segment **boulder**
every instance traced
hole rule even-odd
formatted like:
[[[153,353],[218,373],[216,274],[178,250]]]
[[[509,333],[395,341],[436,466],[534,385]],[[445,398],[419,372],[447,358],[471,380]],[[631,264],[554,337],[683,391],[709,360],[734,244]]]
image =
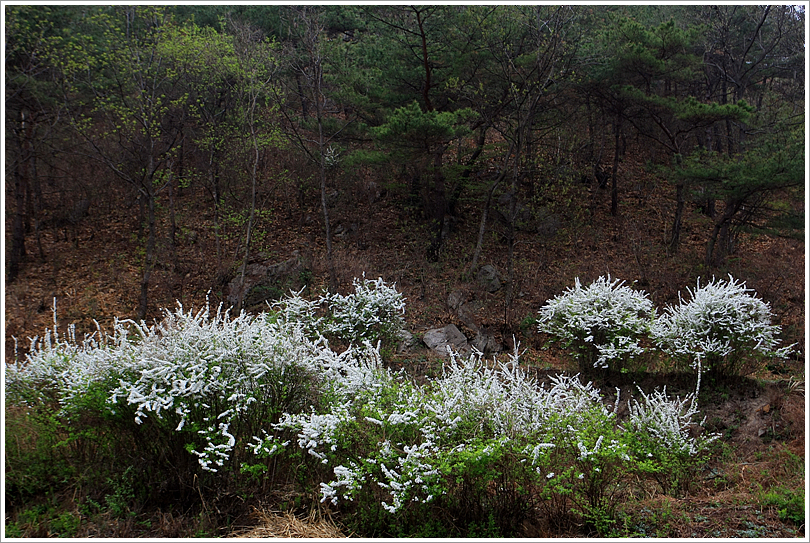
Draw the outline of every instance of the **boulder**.
[[[561,222],[560,216],[554,213],[548,208],[543,206],[537,207],[531,206],[527,207],[517,201],[515,206],[514,227],[520,231],[536,233],[548,237],[554,236],[560,228]],[[498,200],[496,209],[498,218],[506,225],[510,224],[512,197],[512,193],[504,193]]]
[[[493,293],[501,289],[502,285],[499,274],[495,267],[491,265],[485,265],[480,268],[477,274],[477,280],[480,286],[489,293]]]
[[[307,269],[301,257],[296,253],[291,259],[275,263],[269,260],[260,260],[246,265],[244,285],[240,286],[240,274],[238,273],[231,279],[226,288],[226,300],[233,305],[237,304],[240,293],[243,293],[243,308],[249,308],[263,305],[269,301],[275,301],[281,298],[292,290],[298,290],[304,287],[306,274],[302,273]],[[258,259],[264,255],[257,255]]]
[[[424,334],[423,340],[426,346],[440,356],[448,356],[447,349],[448,345],[454,351],[466,354],[470,349],[467,339],[455,325],[451,324],[443,327],[429,330]]]
[[[412,352],[419,348],[421,341],[408,331],[403,329],[398,332],[397,336],[398,342],[396,354],[403,354]]]
[[[469,300],[467,293],[462,290],[455,290],[448,295],[447,305],[467,327],[474,331],[478,331],[478,325],[476,321],[475,314],[481,307],[482,303],[476,300]]]
[[[499,353],[503,351],[503,347],[497,339],[485,328],[480,328],[476,334],[476,338],[470,343],[474,348],[485,355],[490,355]]]
[[[462,290],[455,290],[450,293],[447,300],[447,304],[449,308],[455,311],[459,309],[467,300],[467,294]]]

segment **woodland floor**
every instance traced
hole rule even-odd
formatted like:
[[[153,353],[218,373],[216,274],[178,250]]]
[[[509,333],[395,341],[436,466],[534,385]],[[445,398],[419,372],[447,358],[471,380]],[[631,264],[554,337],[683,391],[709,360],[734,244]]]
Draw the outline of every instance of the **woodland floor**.
[[[805,529],[779,517],[778,507],[762,505],[761,495],[770,488],[803,489],[805,478],[805,244],[799,239],[744,234],[725,268],[708,271],[701,265],[711,224],[694,206],[687,206],[679,252],[670,255],[664,247],[674,208],[673,188],[651,179],[627,163],[625,169],[643,181],[622,188],[619,217],[609,216],[609,192],[582,185],[556,191],[549,207],[558,219],[552,233],[519,232],[516,250],[516,297],[511,308],[504,308],[505,288],[491,295],[463,276],[475,246],[481,203],[462,200],[456,214],[458,218],[437,263],[426,262],[425,253],[429,243],[424,222],[391,190],[374,203],[365,196],[362,182],[342,190],[332,218],[334,226],[344,225],[348,235],[335,238],[335,259],[341,290],[349,291],[352,277],[385,278],[406,296],[408,328],[415,333],[454,322],[469,337],[471,333],[447,305],[448,294],[461,289],[482,303],[475,317],[508,348],[514,336],[519,342],[524,361],[539,372],[573,369],[563,353],[543,348],[546,340],[526,325],[544,302],[572,285],[576,276],[585,283],[607,274],[644,287],[658,309],[678,300],[678,292],[694,286],[696,276],[735,276],[770,304],[785,341],[799,345],[794,358],[737,382],[715,384],[704,407],[708,429],[724,433],[725,456],[714,460],[693,492],[681,498],[645,493],[618,509],[629,533],[661,537],[801,537]],[[52,303],[56,300],[60,331],[75,322],[78,334],[95,331],[94,321],[109,331],[114,317],[133,318],[137,310],[140,276],[134,218],[136,210],[105,203],[93,208],[78,228],[78,248],[52,229],[42,233],[44,259],[40,259],[33,234],[26,239],[29,258],[16,281],[5,288],[5,356],[13,359],[16,336],[21,354],[30,338],[53,326]],[[203,194],[188,190],[179,200],[180,230],[176,266],[162,265],[154,272],[148,319],[160,317],[159,307],[173,307],[177,299],[187,308],[220,303],[229,268],[218,266],[210,219]],[[278,198],[278,206],[260,250],[281,262],[297,251],[311,261],[312,293],[326,283],[325,252],[315,197],[307,209],[295,209],[281,190],[268,196]],[[272,537],[339,537],[340,519],[323,509],[301,518],[281,510],[282,497],[272,496],[249,506],[223,536]],[[143,513],[144,523],[112,521],[83,524],[78,536],[184,537],[200,529],[198,521],[156,511]],[[491,264],[506,275],[505,227],[495,217],[491,222],[480,264]],[[689,392],[689,381],[661,373],[647,373],[641,386],[647,390],[664,384],[672,394]],[[392,363],[419,375],[436,371],[440,361],[430,356],[395,358]],[[546,526],[524,526],[525,537],[576,535],[553,533]],[[608,378],[598,383],[604,391],[617,386],[630,390],[632,382],[613,382]]]

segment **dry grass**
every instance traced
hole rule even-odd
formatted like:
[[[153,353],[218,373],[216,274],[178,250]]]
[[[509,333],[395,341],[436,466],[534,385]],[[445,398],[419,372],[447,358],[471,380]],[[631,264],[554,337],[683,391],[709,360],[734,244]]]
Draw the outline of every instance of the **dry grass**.
[[[256,521],[257,525],[244,531],[233,533],[228,537],[241,538],[307,538],[330,539],[346,538],[350,536],[346,536],[332,519],[324,516],[313,508],[308,517],[300,518],[290,512],[281,512],[263,509],[257,510],[251,516]]]

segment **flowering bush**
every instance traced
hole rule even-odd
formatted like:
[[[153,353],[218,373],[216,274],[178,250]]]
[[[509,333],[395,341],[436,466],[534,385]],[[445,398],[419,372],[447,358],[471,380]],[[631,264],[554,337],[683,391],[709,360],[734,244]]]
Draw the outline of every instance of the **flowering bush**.
[[[651,475],[661,484],[663,491],[673,490],[677,492],[688,489],[692,473],[697,465],[696,460],[707,453],[709,445],[721,436],[718,434],[702,434],[702,428],[706,418],[697,423],[696,418],[699,414],[696,398],[699,391],[700,379],[699,374],[696,391],[683,398],[668,399],[665,386],[663,391],[655,390],[650,396],[638,389],[644,401],[628,401],[630,417],[624,426],[628,433],[633,437],[630,448],[635,459],[638,472]]]
[[[203,470],[215,472],[229,460],[238,442],[251,436],[235,436],[231,427],[236,426],[246,433],[258,433],[260,425],[287,412],[298,412],[313,400],[308,392],[324,361],[334,354],[318,342],[308,339],[298,327],[253,318],[243,313],[234,319],[220,309],[212,317],[207,307],[195,314],[179,308],[174,312],[166,311],[164,320],[151,326],[129,321],[116,321],[114,332],[100,342],[91,338],[78,345],[63,340],[53,341],[48,334],[41,348],[34,342],[24,364],[12,363],[8,368],[9,391],[30,391],[56,396],[62,407],[62,416],[70,423],[71,412],[92,387],[105,389],[104,403],[96,407],[108,415],[127,414],[136,425],[149,425],[153,432],[186,434],[184,449],[196,456]]]
[[[404,324],[405,303],[402,294],[396,291],[395,286],[388,286],[381,277],[376,280],[367,280],[364,275],[362,280],[355,278],[353,281],[354,293],[345,296],[336,293],[324,295],[322,299],[328,304],[329,318],[324,326],[324,332],[352,342],[387,340],[394,338]]]
[[[299,292],[292,292],[285,298],[273,305],[267,318],[273,321],[280,320],[287,323],[300,325],[311,338],[323,335],[359,345],[367,341],[373,342],[380,341],[388,342],[393,340],[404,325],[405,302],[402,294],[397,291],[395,285],[389,285],[381,278],[374,280],[367,280],[364,275],[362,280],[356,278],[353,280],[354,292],[347,295],[325,293],[313,300],[307,300],[301,297]]]
[[[623,281],[613,280],[608,276],[599,278],[587,287],[583,287],[577,277],[574,287],[550,300],[539,310],[538,331],[552,334],[577,350],[580,371],[584,371],[590,367],[604,367],[615,366],[644,352],[639,340],[648,333],[653,322],[654,312],[652,303],[643,292],[636,291],[624,285]]]
[[[558,375],[541,385],[521,367],[517,350],[503,363],[485,361],[479,352],[463,358],[453,352],[441,376],[418,384],[382,365],[379,347],[359,341],[340,353],[331,350],[319,330],[325,321],[306,312],[320,306],[294,297],[268,314],[230,316],[227,311],[185,311],[181,306],[154,325],[117,320],[112,335],[97,334],[79,343],[50,331],[42,341],[34,340],[25,361],[7,366],[6,390],[10,400],[39,410],[44,403],[57,404],[63,430],[82,424],[108,425],[137,446],[115,458],[121,462],[152,462],[152,473],[165,477],[174,469],[179,488],[197,488],[201,480],[240,485],[286,483],[293,477],[308,490],[319,489],[322,501],[356,513],[357,532],[424,534],[425,518],[435,519],[435,526],[455,525],[452,535],[470,535],[485,518],[504,536],[539,504],[547,516],[576,514],[599,531],[611,517],[613,507],[631,475],[657,476],[674,461],[684,471],[705,451],[706,439],[691,434],[697,409],[693,396],[688,404],[667,398],[665,393],[642,394],[643,402],[630,403],[630,421],[618,419],[619,396],[609,406],[598,389],[576,376]],[[335,297],[335,306],[358,308],[373,305],[366,296],[396,307],[397,298],[380,282],[355,283],[362,303]],[[344,330],[350,337],[364,338],[370,328],[358,322],[359,331]],[[92,440],[99,432],[77,434],[76,440]],[[396,321],[396,312],[374,322]]]
[[[464,358],[453,354],[441,377],[418,386],[379,368],[349,395],[335,395],[334,408],[323,407],[324,412],[288,418],[275,426],[296,432],[299,446],[333,471],[331,479],[320,483],[322,501],[369,511],[377,509],[402,518],[423,519],[428,513],[447,515],[459,521],[493,517],[500,529],[519,523],[535,498],[548,515],[569,515],[572,509],[595,526],[611,512],[631,473],[645,473],[638,469],[634,441],[644,435],[651,451],[661,458],[671,443],[658,437],[656,424],[629,427],[620,423],[616,413],[620,397],[608,406],[598,389],[574,376],[553,376],[548,387],[539,385],[520,368],[517,353],[501,366],[489,367],[477,353]],[[684,465],[704,447],[682,431],[694,422],[677,419],[674,424],[683,445]],[[666,414],[673,404],[664,394],[649,395],[635,412],[646,413],[645,409]],[[497,482],[497,498],[492,499],[493,482]]]
[[[282,321],[289,324],[301,326],[304,332],[311,337],[316,337],[320,335],[324,318],[322,315],[322,299],[308,300],[300,296],[302,291],[294,292],[294,291],[271,306],[271,311],[264,317],[270,321]]]
[[[756,370],[764,357],[787,357],[792,347],[777,348],[779,341],[776,337],[780,331],[780,326],[770,324],[771,313],[768,304],[752,295],[753,291],[729,275],[728,281],[714,279],[702,287],[699,278],[695,289],[688,289],[691,298],[686,302],[681,298],[677,306],[667,307],[653,328],[653,336],[658,345],[677,360],[688,363],[695,370],[699,366],[726,375],[746,375]]]

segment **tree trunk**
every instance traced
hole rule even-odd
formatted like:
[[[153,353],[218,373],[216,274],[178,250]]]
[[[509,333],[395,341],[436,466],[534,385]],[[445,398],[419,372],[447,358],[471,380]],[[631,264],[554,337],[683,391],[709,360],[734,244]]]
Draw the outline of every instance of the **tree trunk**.
[[[324,220],[327,254],[327,264],[329,276],[329,290],[336,293],[337,287],[337,277],[333,259],[332,234],[326,194],[326,182],[325,139],[323,129],[323,97],[321,93],[321,89],[322,67],[319,58],[316,63],[315,86],[316,110],[318,129],[319,158],[321,202]]]
[[[174,184],[173,165],[170,161],[167,167],[168,177],[169,175],[168,184],[169,211],[170,217],[170,222],[169,243],[172,261],[173,271],[177,271],[178,267],[176,245],[176,234],[177,230],[175,210],[174,193]]]
[[[156,230],[155,207],[155,196],[150,187],[142,192],[142,199],[146,199],[147,217],[147,240],[144,267],[140,291],[140,303],[138,313],[138,320],[144,320],[148,309],[148,289],[156,258],[155,252],[156,248]]]
[[[14,281],[19,273],[20,267],[26,255],[25,246],[24,218],[25,208],[25,165],[20,160],[15,168],[14,185],[15,211],[12,226],[12,241],[11,254],[8,278],[8,282]]]
[[[498,177],[489,189],[481,217],[477,242],[474,252],[469,271],[470,276],[476,273],[478,262],[482,249],[487,220],[492,198],[496,189],[506,176],[509,158],[515,145],[513,143],[506,154],[505,159]]]
[[[34,222],[34,226],[35,238],[41,262],[44,262],[46,259],[42,244],[41,227],[42,196],[41,187],[38,176],[37,169],[36,155],[32,155],[31,160],[31,181],[34,187],[34,214],[33,218]]]
[[[297,89],[299,97],[301,104],[302,118],[306,119],[309,115],[307,100],[302,88],[300,74],[296,74],[296,79]]]
[[[12,225],[12,243],[9,267],[8,282],[13,281],[17,277],[22,263],[26,255],[25,242],[26,203],[25,196],[28,189],[30,175],[28,158],[30,153],[30,143],[27,139],[27,132],[29,121],[24,110],[19,112],[18,150],[19,154],[14,170],[14,190],[15,210]]]
[[[421,12],[416,7],[412,7],[417,18],[417,22],[421,38],[422,58],[425,75],[424,86],[422,90],[423,94],[423,98],[425,105],[425,111],[433,111],[433,106],[430,100],[429,92],[432,85],[431,78],[431,70],[428,55],[426,34],[424,28],[424,22],[421,16]]]
[[[614,124],[615,140],[615,146],[612,169],[611,182],[611,215],[615,217],[618,215],[618,196],[617,177],[620,154],[620,142],[622,126],[622,119],[620,114],[618,114]]]
[[[467,183],[472,172],[473,166],[483,151],[486,141],[486,135],[489,125],[483,125],[480,129],[478,138],[475,150],[466,163],[453,190],[448,202],[448,212],[455,213],[457,203]],[[461,153],[459,152],[458,159],[460,165]],[[461,139],[459,139],[459,150],[461,145]]]
[[[723,213],[717,222],[716,222],[711,235],[707,243],[706,253],[704,262],[707,268],[710,268],[721,265],[728,253],[731,221],[739,208],[739,204],[736,199],[727,199],[725,203],[725,208]]]
[[[143,193],[139,193],[137,198],[139,205],[139,209],[137,231],[137,237],[138,241],[142,241],[144,238],[144,224],[146,220],[146,207],[147,201]]]
[[[325,160],[323,154],[321,155],[320,178],[320,182],[321,202],[324,220],[327,254],[327,264],[329,276],[329,290],[334,293],[337,289],[337,278],[333,260],[332,235],[326,193],[326,175]],[[320,141],[323,142],[322,132],[322,128],[319,122]]]
[[[508,251],[507,260],[507,280],[504,313],[504,325],[508,326],[510,321],[509,314],[514,294],[514,284],[515,280],[514,265],[515,225],[517,211],[518,185],[520,173],[520,162],[521,146],[523,142],[523,133],[519,125],[518,137],[515,143],[515,157],[513,165],[513,173],[511,185],[511,197],[509,205],[509,218],[507,238]]]
[[[447,234],[446,229],[446,220],[448,212],[448,204],[446,194],[445,177],[442,169],[443,157],[447,147],[442,145],[434,154],[433,175],[433,187],[430,193],[430,201],[426,202],[430,210],[430,215],[435,223],[436,230],[434,240],[428,251],[428,260],[434,262],[438,261],[442,245]]]
[[[684,205],[684,184],[676,184],[676,206],[669,246],[671,252],[674,253],[678,251]]]
[[[251,168],[251,204],[245,242],[245,248],[243,260],[240,269],[240,275],[237,300],[236,305],[236,310],[241,311],[243,308],[245,293],[245,282],[246,268],[248,264],[255,216],[257,188],[257,181],[259,157],[259,147],[254,124],[251,118],[251,134],[254,154],[253,161]],[[255,99],[251,107],[256,108]]]
[[[472,277],[476,272],[480,255],[481,254],[488,216],[492,198],[495,190],[503,179],[504,175],[503,172],[496,180],[490,188],[482,211],[477,241],[469,271],[469,277]]]
[[[211,181],[214,203],[214,230],[217,260],[217,269],[221,269],[222,265],[222,256],[221,229],[219,213],[220,209],[221,197],[219,183],[219,177],[218,164],[214,159],[214,153],[211,153],[209,163]]]

